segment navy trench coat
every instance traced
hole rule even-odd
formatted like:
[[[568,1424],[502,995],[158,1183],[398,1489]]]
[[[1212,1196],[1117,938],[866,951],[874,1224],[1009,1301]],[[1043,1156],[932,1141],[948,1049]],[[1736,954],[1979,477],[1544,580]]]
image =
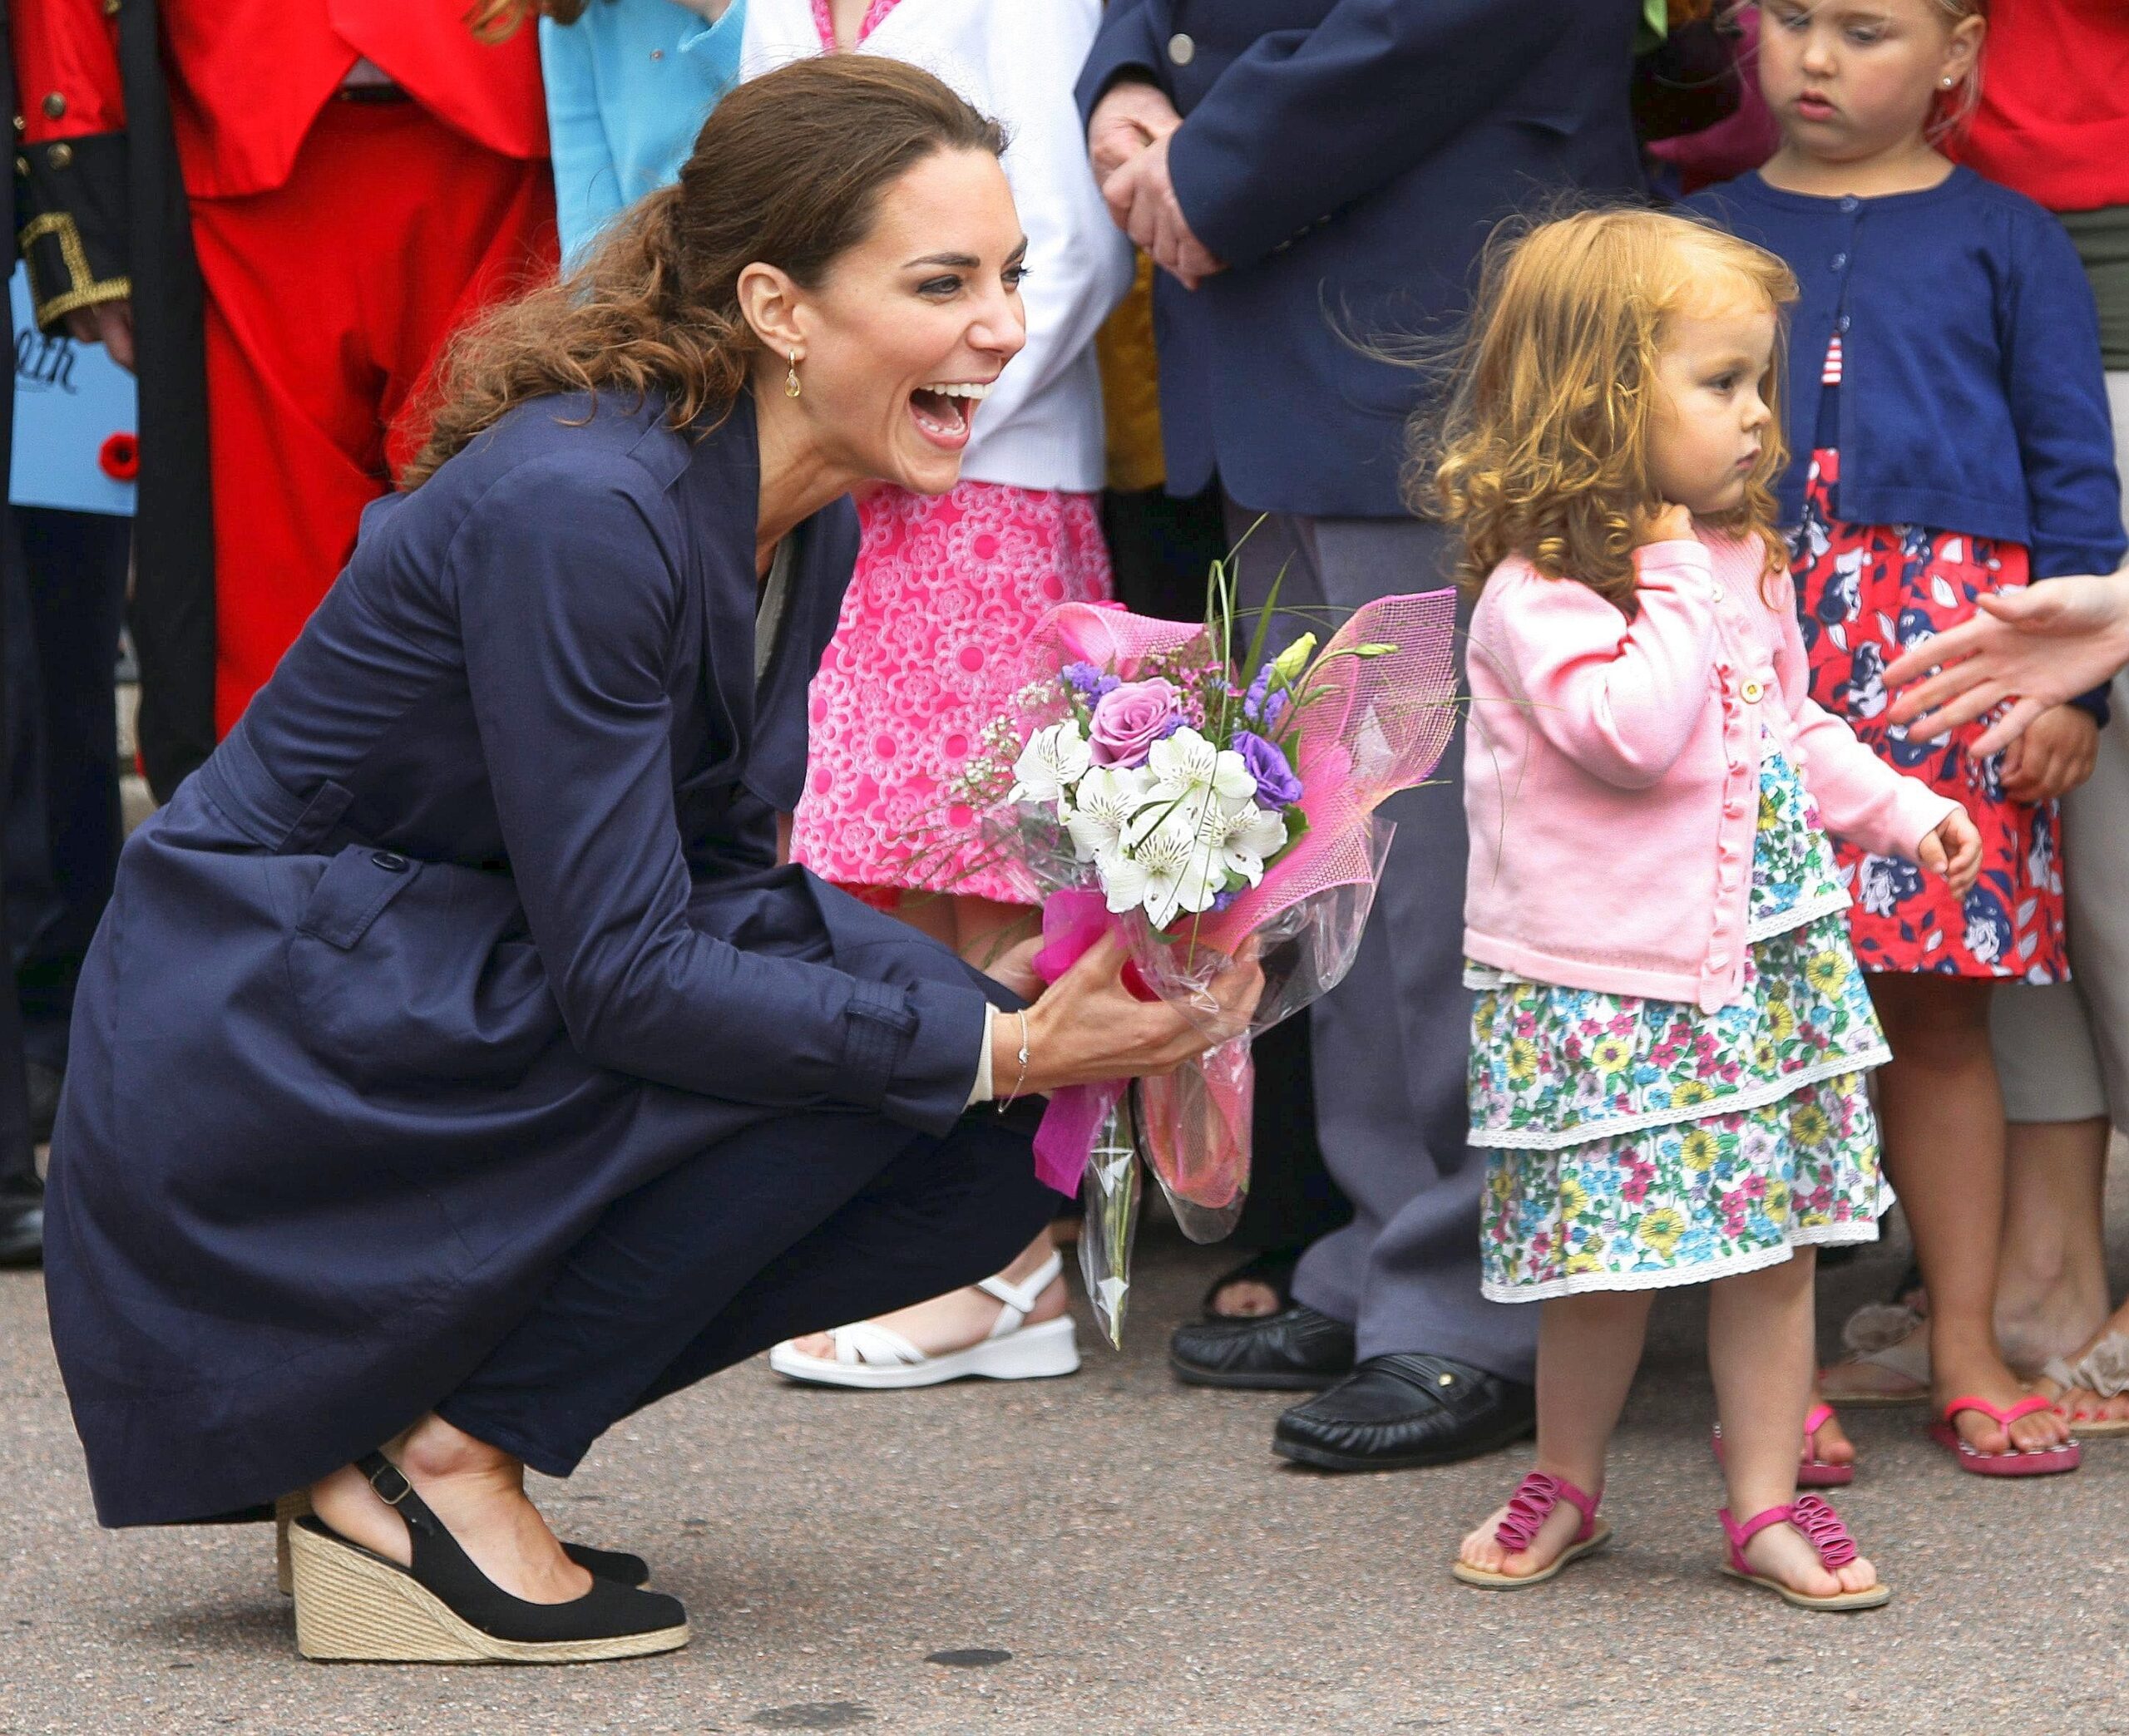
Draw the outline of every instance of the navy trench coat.
[[[349,565],[232,736],[130,841],[79,991],[67,1088],[52,1151],[47,1252],[52,1326],[102,1522],[116,1526],[208,1517],[267,1501],[368,1451],[448,1395],[530,1307],[566,1253],[614,1199],[765,1117],[829,1109],[943,1136],[972,1090],[987,998],[1009,998],[934,943],[776,859],[775,821],[803,787],[807,683],[832,631],[856,552],[855,513],[841,501],[797,529],[788,601],[758,692],[754,674],[758,450],[749,400],[699,441],[667,427],[656,397],[640,407],[562,397],[521,406],[417,490],[372,506]]]

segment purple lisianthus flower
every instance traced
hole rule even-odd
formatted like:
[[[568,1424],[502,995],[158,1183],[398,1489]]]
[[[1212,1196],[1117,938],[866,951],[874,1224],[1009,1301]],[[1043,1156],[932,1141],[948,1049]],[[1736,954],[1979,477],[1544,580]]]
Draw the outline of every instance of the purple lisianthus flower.
[[[1232,906],[1241,895],[1237,890],[1227,890],[1216,894],[1212,900],[1210,909],[1213,914],[1223,914]]]
[[[1092,663],[1082,661],[1066,664],[1061,672],[1064,682],[1081,694],[1088,704],[1092,705],[1120,684],[1117,678],[1105,673]]]
[[[1089,731],[1093,762],[1105,767],[1136,767],[1144,763],[1153,743],[1174,732],[1181,720],[1180,697],[1173,684],[1161,678],[1118,685],[1095,703]]]
[[[1235,732],[1231,745],[1241,757],[1257,784],[1256,801],[1260,806],[1275,811],[1293,804],[1302,793],[1302,783],[1292,769],[1282,751],[1274,743],[1244,729]]]
[[[1267,662],[1259,671],[1247,693],[1242,707],[1243,716],[1252,723],[1266,722],[1265,711],[1270,684],[1274,674],[1273,664]]]

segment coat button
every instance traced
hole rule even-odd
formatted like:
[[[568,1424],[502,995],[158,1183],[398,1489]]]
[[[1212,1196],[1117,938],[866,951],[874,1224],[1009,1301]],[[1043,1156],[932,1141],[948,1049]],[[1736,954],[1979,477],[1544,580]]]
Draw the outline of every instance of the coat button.
[[[1763,684],[1756,679],[1747,679],[1741,688],[1741,697],[1747,704],[1756,704],[1763,698],[1765,690]]]
[[[74,155],[72,146],[62,141],[49,146],[47,152],[48,165],[55,170],[63,170],[71,165]]]
[[[373,854],[372,859],[373,865],[381,869],[395,874],[406,872],[410,865],[408,858],[397,853],[380,851]]]
[[[1188,66],[1194,58],[1196,46],[1193,38],[1186,33],[1178,32],[1171,37],[1167,46],[1168,56],[1173,65],[1179,67]]]
[[[62,117],[67,112],[67,104],[64,95],[56,91],[47,94],[43,99],[41,106],[43,112],[48,118],[56,119]]]

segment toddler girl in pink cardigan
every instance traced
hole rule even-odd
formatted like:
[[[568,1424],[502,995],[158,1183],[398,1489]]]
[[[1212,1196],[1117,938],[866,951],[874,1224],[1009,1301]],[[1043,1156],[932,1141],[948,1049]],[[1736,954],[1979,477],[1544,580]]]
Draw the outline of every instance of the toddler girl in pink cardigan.
[[[1505,1506],[1465,1539],[1454,1572],[1469,1584],[1505,1589],[1540,1584],[1610,1536],[1598,1512],[1608,1445],[1638,1361],[1652,1290],[1706,1282],[1731,1572],[1808,1609],[1868,1608],[1890,1595],[1822,1497],[1796,1493],[1814,1368],[1814,1247],[1874,1239],[1884,1201],[1864,1073],[1889,1058],[1841,919],[1848,902],[1823,827],[1965,885],[1978,866],[1978,833],[1960,806],[1890,769],[1812,701],[1769,485],[1785,461],[1773,400],[1780,312],[1796,284],[1775,257],[1683,219],[1616,210],[1539,226],[1496,262],[1442,438],[1435,486],[1479,590],[1470,634],[1468,979],[1474,989],[1470,1139],[1488,1153],[1483,1281],[1494,1300],[1541,1300],[1537,1465]]]

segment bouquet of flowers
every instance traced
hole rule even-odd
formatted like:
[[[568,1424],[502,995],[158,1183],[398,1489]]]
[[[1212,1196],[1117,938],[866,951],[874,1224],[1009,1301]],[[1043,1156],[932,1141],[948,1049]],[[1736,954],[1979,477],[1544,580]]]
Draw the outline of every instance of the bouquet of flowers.
[[[1187,1235],[1211,1241],[1231,1230],[1246,1197],[1249,1162],[1251,1038],[1333,987],[1351,964],[1393,829],[1373,813],[1383,798],[1429,776],[1454,726],[1453,592],[1391,597],[1363,606],[1321,647],[1310,632],[1267,656],[1277,611],[1267,604],[1246,651],[1237,656],[1232,577],[1217,566],[1207,621],[1185,624],[1136,616],[1114,606],[1068,603],[1050,611],[1030,639],[1013,710],[987,730],[965,773],[961,796],[979,812],[994,856],[1043,907],[1044,944],[1035,969],[1053,981],[1108,930],[1120,931],[1130,951],[1133,992],[1169,1001],[1221,1039],[1204,1058],[1172,1077],[1055,1092],[1035,1142],[1038,1173],[1062,1192],[1085,1186],[1089,1220],[1079,1245],[1090,1294],[1112,1341],[1121,1330],[1139,1188],[1134,1150],[1153,1171]],[[1225,1029],[1208,985],[1252,945],[1265,973],[1265,990],[1246,1030]]]

